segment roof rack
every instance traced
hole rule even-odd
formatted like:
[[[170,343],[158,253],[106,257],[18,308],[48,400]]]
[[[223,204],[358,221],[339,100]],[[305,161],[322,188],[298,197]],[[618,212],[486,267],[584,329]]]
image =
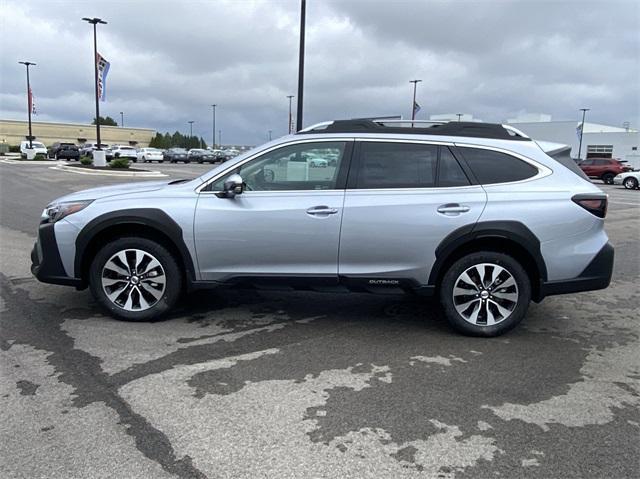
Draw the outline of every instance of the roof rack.
[[[531,141],[528,136],[512,126],[492,123],[470,122],[451,121],[447,122],[416,120],[379,120],[358,119],[354,120],[342,120],[328,121],[316,124],[299,131],[297,134],[330,133],[367,133],[429,135],[470,137],[526,141]]]

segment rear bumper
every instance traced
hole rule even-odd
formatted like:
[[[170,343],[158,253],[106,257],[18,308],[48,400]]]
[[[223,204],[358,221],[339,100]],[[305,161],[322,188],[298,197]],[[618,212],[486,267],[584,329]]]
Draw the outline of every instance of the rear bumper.
[[[86,287],[85,282],[78,278],[72,278],[67,275],[61,260],[60,255],[55,236],[55,224],[49,223],[44,223],[39,226],[37,243],[36,241],[31,252],[31,272],[38,280],[45,283],[74,286],[78,288]]]
[[[542,300],[546,296],[580,292],[604,289],[608,287],[611,281],[614,259],[614,247],[608,242],[598,253],[578,277],[567,280],[544,282],[540,288],[540,294],[538,300]]]

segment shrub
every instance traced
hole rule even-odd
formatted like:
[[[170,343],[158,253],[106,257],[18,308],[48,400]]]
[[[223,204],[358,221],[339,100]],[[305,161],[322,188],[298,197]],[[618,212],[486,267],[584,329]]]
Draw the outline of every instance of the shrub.
[[[129,160],[126,158],[114,158],[109,164],[110,168],[115,168],[122,169],[129,168]]]
[[[20,146],[18,145],[10,145],[9,148],[9,152],[14,153],[20,153]]]
[[[40,153],[35,155],[34,160],[39,161],[46,160],[46,155],[40,154]]]
[[[80,159],[80,163],[83,165],[87,166],[92,165],[93,161],[94,160],[90,157],[86,156],[82,156]]]

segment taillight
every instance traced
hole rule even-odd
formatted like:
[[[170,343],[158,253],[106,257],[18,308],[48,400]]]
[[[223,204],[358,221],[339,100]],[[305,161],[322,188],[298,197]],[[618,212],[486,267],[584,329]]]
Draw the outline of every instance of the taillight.
[[[605,218],[607,211],[608,202],[608,198],[605,194],[604,196],[600,195],[579,194],[572,197],[572,200],[577,204],[594,215],[601,218]]]

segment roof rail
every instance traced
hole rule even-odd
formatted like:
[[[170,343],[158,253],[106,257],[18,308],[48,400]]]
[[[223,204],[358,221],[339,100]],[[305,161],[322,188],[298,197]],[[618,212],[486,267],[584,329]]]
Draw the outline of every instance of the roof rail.
[[[529,137],[515,128],[508,125],[489,123],[450,121],[446,122],[418,120],[381,120],[377,121],[365,119],[343,120],[328,121],[316,124],[299,131],[297,134],[330,133],[366,133],[389,134],[434,135],[486,138],[510,140],[530,141]]]

